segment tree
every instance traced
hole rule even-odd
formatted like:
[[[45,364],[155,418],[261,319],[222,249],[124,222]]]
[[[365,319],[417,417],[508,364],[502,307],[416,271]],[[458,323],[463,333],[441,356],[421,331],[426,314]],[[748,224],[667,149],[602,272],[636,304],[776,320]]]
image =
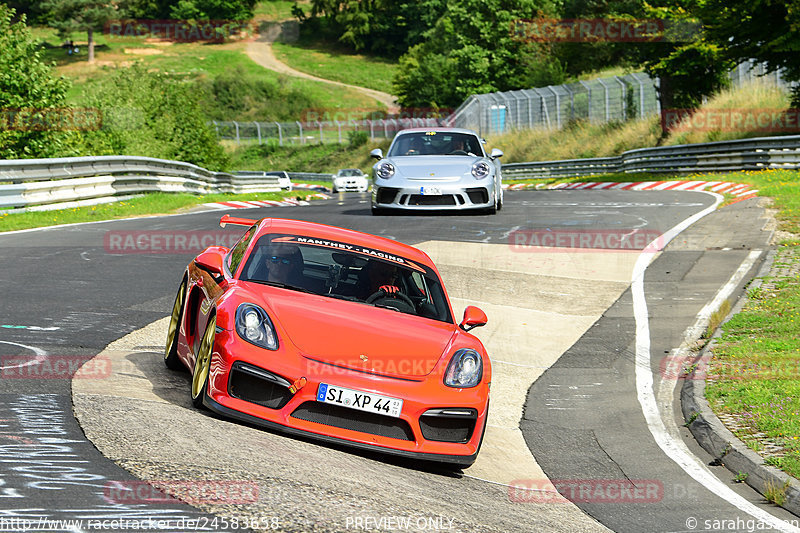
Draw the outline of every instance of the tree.
[[[59,155],[69,155],[69,143],[75,140],[76,134],[59,130],[59,125],[49,122],[47,117],[64,110],[64,103],[69,83],[63,78],[54,76],[51,67],[44,63],[39,45],[26,25],[24,15],[18,23],[12,23],[16,12],[0,2],[0,159],[43,157]]]
[[[41,4],[42,9],[48,12],[50,21],[49,25],[57,30],[62,38],[67,39],[75,31],[87,32],[88,40],[88,61],[93,62],[95,57],[94,50],[95,45],[94,38],[94,31],[102,29],[108,21],[118,17],[118,11],[117,6],[106,1],[100,0],[44,0]]]
[[[357,51],[366,50],[377,55],[395,58],[406,52],[410,47],[423,41],[425,32],[431,29],[447,8],[447,0],[420,0],[408,1],[386,0],[311,0],[311,18],[306,18],[299,6],[293,11],[300,20],[304,22],[304,28],[309,34],[319,35],[321,30],[346,45]]]
[[[515,35],[512,30],[516,21],[555,13],[555,6],[548,1],[536,0],[463,0],[447,4],[446,10],[433,27],[423,34],[424,42],[414,46],[400,59],[400,67],[394,81],[394,91],[401,105],[408,107],[455,107],[472,94],[517,89],[563,82],[564,70],[551,56],[549,45],[533,42]]]
[[[704,0],[700,5],[698,11],[707,29],[709,39],[722,49],[725,57],[736,63],[751,59],[766,63],[769,72],[783,69],[786,79],[794,81],[800,80],[800,5],[797,1],[775,0]],[[800,91],[795,93],[793,105],[800,107]]]
[[[702,0],[661,0],[657,3],[644,4],[644,18],[662,21],[665,27],[692,29],[682,34],[673,35],[668,32],[656,42],[641,43],[631,49],[632,62],[642,65],[651,76],[659,78],[659,97],[662,110],[679,108],[684,109],[694,109],[700,106],[703,98],[717,92],[729,84],[728,73],[733,65],[723,54],[723,49],[720,45],[709,40],[697,16]]]
[[[183,20],[215,20],[238,21],[249,20],[253,17],[256,0],[178,0],[170,9],[170,17]]]
[[[45,23],[39,20],[43,13],[40,5],[40,2],[27,0],[3,0],[5,4],[16,12],[18,17],[24,15],[27,21],[34,23],[40,22]]]

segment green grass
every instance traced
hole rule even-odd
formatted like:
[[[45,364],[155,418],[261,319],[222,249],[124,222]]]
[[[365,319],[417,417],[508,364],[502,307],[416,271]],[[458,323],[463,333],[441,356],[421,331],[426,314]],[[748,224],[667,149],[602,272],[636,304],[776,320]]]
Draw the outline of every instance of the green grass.
[[[225,144],[231,159],[230,168],[238,170],[283,170],[294,172],[336,173],[340,168],[359,168],[367,174],[370,174],[374,160],[369,157],[369,152],[374,148],[380,148],[385,151],[391,140],[378,139],[374,142],[368,141],[366,145],[352,147],[346,144],[333,143],[280,147],[273,144],[246,144],[238,145],[229,142]]]
[[[243,195],[223,194],[212,194],[201,196],[186,194],[152,193],[120,202],[51,211],[0,214],[0,232],[74,223],[98,221],[148,215],[168,214],[182,211],[203,203],[236,200],[279,200],[289,197],[303,199],[314,192],[299,190],[290,192],[252,193]]]
[[[361,54],[354,54],[333,43],[323,42],[308,42],[302,41],[295,43],[273,43],[273,49],[278,59],[295,69],[322,78],[368,88],[391,94],[392,90],[391,81],[397,69],[397,62]]]
[[[257,3],[254,10],[254,20],[279,21],[289,20],[293,18],[291,11],[293,6],[296,2],[292,0],[265,0]],[[306,3],[304,2],[297,2],[298,3]]]
[[[795,477],[800,477],[800,284],[796,276],[779,284],[773,289],[756,293],[743,310],[723,326],[724,332],[713,349],[713,358],[708,372],[716,378],[707,384],[706,394],[712,406],[718,412],[734,414],[746,429],[737,431],[739,437],[754,449],[761,448],[753,434],[760,432],[773,442],[784,447],[784,457],[772,457],[769,462]],[[780,248],[778,261],[793,257],[792,261],[800,262],[797,246]]]
[[[96,62],[90,65],[86,60],[86,34],[75,33],[71,36],[81,51],[77,56],[68,56],[60,46],[62,42],[51,28],[35,27],[33,33],[41,41],[45,59],[54,63],[59,74],[71,80],[72,84],[67,96],[69,104],[78,102],[87,85],[106,75],[114,68],[125,67],[139,61],[149,68],[189,79],[213,78],[237,68],[243,75],[272,81],[289,90],[293,89],[306,95],[313,109],[355,109],[362,113],[383,109],[382,105],[371,98],[355,90],[341,87],[332,90],[330,84],[286,76],[264,68],[250,59],[245,52],[246,42],[234,41],[218,44],[198,43],[163,43],[137,38],[96,34]],[[253,117],[245,113],[241,116],[230,116],[228,120],[270,120],[270,117]],[[292,116],[301,117],[309,110],[306,104],[301,108],[290,110]]]

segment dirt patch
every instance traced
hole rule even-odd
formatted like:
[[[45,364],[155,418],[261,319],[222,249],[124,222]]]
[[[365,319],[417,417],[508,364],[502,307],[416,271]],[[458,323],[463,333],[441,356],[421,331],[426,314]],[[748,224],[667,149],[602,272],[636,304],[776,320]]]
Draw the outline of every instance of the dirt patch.
[[[162,54],[165,52],[160,49],[150,48],[125,48],[122,53],[133,55],[157,55]]]

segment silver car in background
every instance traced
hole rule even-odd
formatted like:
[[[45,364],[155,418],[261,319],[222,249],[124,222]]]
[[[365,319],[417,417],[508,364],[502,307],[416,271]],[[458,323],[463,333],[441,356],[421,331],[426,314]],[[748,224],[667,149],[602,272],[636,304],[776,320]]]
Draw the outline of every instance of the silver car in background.
[[[495,148],[488,156],[483,147],[483,143],[474,131],[456,128],[413,128],[399,131],[392,142],[385,157],[380,149],[373,150],[370,155],[378,160],[373,167],[372,213],[377,215],[389,210],[479,210],[494,214],[503,206],[503,195],[500,158],[504,153]]]
[[[348,169],[340,169],[337,174],[333,176],[332,180],[333,186],[332,188],[334,193],[345,191],[365,192],[368,190],[369,184],[367,177],[360,169],[354,168]]]

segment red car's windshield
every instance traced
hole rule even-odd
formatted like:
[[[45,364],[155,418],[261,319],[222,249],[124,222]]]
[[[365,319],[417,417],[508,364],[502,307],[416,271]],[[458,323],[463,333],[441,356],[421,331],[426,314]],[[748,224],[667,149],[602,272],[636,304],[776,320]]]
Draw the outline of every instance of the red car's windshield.
[[[314,294],[390,308],[405,313],[452,323],[452,317],[439,279],[431,269],[399,256],[349,243],[283,234],[270,234],[259,237],[242,270],[240,280],[263,283]]]

